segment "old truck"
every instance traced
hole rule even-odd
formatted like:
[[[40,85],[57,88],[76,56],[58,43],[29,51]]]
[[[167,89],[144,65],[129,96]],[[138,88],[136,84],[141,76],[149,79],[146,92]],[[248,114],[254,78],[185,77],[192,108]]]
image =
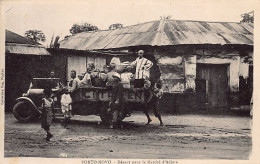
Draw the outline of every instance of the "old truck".
[[[62,93],[62,86],[60,83],[60,79],[56,78],[34,78],[30,86],[29,90],[20,97],[16,99],[16,102],[13,108],[13,114],[17,120],[23,122],[27,122],[33,119],[39,118],[41,111],[41,101],[44,95],[43,92],[44,87],[51,86],[53,94],[55,110],[58,114],[61,110],[60,102],[60,97]],[[89,87],[87,88],[80,88],[74,93],[72,97],[73,101],[72,106],[72,113],[75,115],[98,115],[105,124],[111,122],[112,116],[111,112],[109,109],[109,104],[112,94],[112,88],[102,87]],[[124,117],[128,116],[133,111],[139,110],[143,110],[145,101],[145,95],[152,96],[152,92],[149,91],[149,89],[139,88],[124,88],[124,102],[125,106],[123,115]]]

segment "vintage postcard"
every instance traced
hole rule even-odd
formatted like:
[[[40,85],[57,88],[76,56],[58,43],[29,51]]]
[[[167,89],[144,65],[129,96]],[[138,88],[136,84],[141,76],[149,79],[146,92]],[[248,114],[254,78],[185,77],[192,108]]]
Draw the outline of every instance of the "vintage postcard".
[[[5,0],[1,2],[1,84],[1,144],[2,148],[1,161],[12,164],[21,163],[52,163],[56,162],[86,164],[167,164],[190,163],[259,163],[259,111],[257,111],[258,87],[258,69],[257,65],[259,50],[259,0],[184,0],[149,0],[122,0],[97,1],[91,0],[82,1],[60,0],[54,1]]]

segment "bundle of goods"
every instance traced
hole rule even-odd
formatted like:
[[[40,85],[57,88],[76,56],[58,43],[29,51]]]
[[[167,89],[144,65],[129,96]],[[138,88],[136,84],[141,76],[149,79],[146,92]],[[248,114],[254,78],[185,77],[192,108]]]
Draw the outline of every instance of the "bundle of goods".
[[[120,57],[113,57],[110,62],[110,66],[113,67],[117,66],[115,65],[120,65],[121,63],[120,59],[118,58]]]
[[[112,71],[114,72],[108,72],[107,75],[107,81],[106,86],[107,86],[109,87],[114,86],[116,79],[115,80],[113,76],[116,72],[117,74],[117,72]]]
[[[106,73],[99,73],[99,78],[103,81],[107,81],[108,79],[108,74]]]
[[[125,68],[125,65],[121,64],[119,65],[115,65],[115,68],[116,72],[120,73],[124,72]]]
[[[105,87],[106,85],[106,81],[100,77],[100,74],[102,73],[97,72],[93,72],[90,74],[91,78],[92,86],[97,87]]]

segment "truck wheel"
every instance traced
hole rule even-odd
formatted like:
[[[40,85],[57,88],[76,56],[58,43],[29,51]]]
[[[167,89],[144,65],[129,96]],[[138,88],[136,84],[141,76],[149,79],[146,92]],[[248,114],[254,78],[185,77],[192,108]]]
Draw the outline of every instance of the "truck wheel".
[[[27,122],[33,119],[35,115],[35,111],[33,109],[32,105],[29,103],[24,101],[20,101],[16,103],[13,108],[13,112],[14,116],[18,121],[23,122]]]
[[[103,123],[107,125],[113,124],[112,123],[112,115],[110,111],[109,110],[109,106],[108,105],[104,105],[101,107],[100,116],[100,117]]]

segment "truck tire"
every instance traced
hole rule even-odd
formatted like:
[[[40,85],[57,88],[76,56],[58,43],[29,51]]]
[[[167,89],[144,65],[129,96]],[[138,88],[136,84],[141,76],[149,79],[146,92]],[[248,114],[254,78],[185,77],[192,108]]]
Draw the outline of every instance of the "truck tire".
[[[103,104],[101,108],[100,115],[100,117],[102,121],[105,125],[111,125],[112,123],[112,117],[113,117],[111,112],[109,112],[109,106],[107,104]]]
[[[16,103],[13,108],[13,112],[14,116],[18,121],[23,122],[28,122],[32,120],[36,115],[35,110],[34,112],[32,105],[28,102],[24,101],[20,101]]]

